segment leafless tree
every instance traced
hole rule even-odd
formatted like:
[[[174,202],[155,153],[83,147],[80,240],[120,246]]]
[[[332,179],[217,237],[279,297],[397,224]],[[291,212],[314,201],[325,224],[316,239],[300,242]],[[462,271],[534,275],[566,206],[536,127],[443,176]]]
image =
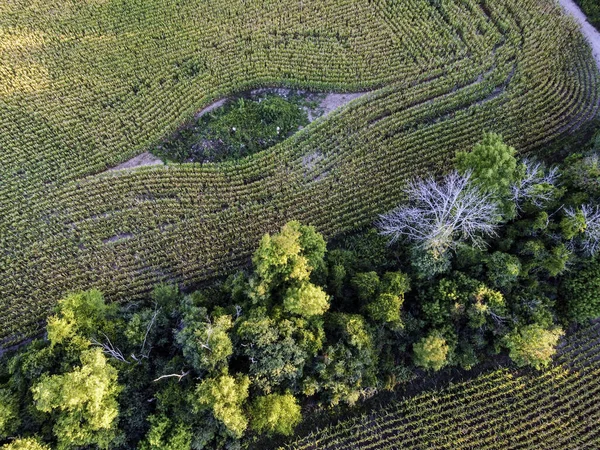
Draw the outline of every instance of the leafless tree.
[[[581,247],[582,252],[590,256],[596,255],[600,247],[600,207],[587,204],[583,204],[579,209],[579,211],[572,208],[566,208],[565,213],[569,218],[574,218],[580,211],[585,221],[585,230],[579,243]]]
[[[519,210],[524,201],[529,201],[538,208],[542,207],[551,200],[553,194],[550,189],[540,189],[540,186],[555,186],[559,177],[558,167],[553,167],[548,170],[540,163],[527,158],[521,161],[525,169],[525,173],[523,177],[511,185],[512,197]]]
[[[489,194],[483,192],[470,183],[470,173],[462,175],[454,171],[437,181],[433,178],[422,179],[411,182],[406,189],[408,203],[380,216],[378,224],[382,234],[390,237],[391,244],[402,237],[439,256],[463,240],[479,247],[486,245],[482,237],[495,235],[498,219],[500,215],[498,207]]]

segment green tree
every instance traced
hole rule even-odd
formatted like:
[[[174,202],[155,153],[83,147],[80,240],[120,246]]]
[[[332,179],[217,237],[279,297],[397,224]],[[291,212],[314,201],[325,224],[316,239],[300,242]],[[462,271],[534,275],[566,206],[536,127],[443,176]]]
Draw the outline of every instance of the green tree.
[[[57,314],[49,317],[47,327],[48,339],[52,346],[60,344],[73,343],[78,349],[85,349],[89,344],[88,338],[97,334],[101,330],[109,335],[113,332],[116,320],[114,320],[117,312],[117,306],[106,304],[101,292],[97,290],[91,290],[68,295],[59,301],[56,308]]]
[[[140,450],[180,450],[192,448],[192,434],[191,427],[181,422],[174,423],[169,417],[161,414],[152,416],[148,420],[151,426],[144,440],[139,447]]]
[[[294,396],[289,392],[285,394],[272,394],[265,396],[257,397],[254,401],[251,408],[252,425],[254,429],[260,433],[275,434],[280,434],[288,436],[293,434],[294,429],[302,418],[300,406]]]
[[[307,282],[298,284],[294,285],[287,290],[283,301],[283,306],[286,311],[290,313],[305,317],[321,316],[329,309],[329,298],[325,292],[319,287]]]
[[[313,320],[309,322],[301,318],[297,318],[276,320],[261,314],[258,310],[254,315],[241,322],[236,332],[241,340],[242,354],[246,356],[250,362],[249,374],[254,385],[267,393],[278,387],[294,387],[302,377],[306,366],[322,346],[324,335],[321,323],[317,323]]]
[[[18,397],[7,389],[0,389],[0,440],[14,434],[17,430],[21,422],[19,412],[19,404]]]
[[[205,308],[188,305],[183,316],[184,327],[176,334],[176,341],[182,346],[183,354],[196,370],[200,372],[207,371],[212,371],[226,365],[228,359],[233,353],[233,345],[229,333],[233,326],[232,316],[224,315],[211,318]]]
[[[196,400],[198,409],[209,409],[217,420],[221,422],[232,437],[239,438],[242,436],[248,425],[248,420],[244,412],[243,407],[244,403],[249,396],[248,390],[251,382],[247,376],[241,376],[235,377],[225,374],[215,378],[209,378],[203,379],[196,389]]]
[[[514,255],[501,252],[493,252],[486,261],[487,269],[487,276],[492,286],[502,289],[508,289],[515,284],[521,272],[521,261]]]
[[[68,373],[50,376],[44,374],[38,383],[32,387],[33,398],[37,409],[47,413],[56,412],[56,419],[53,430],[58,442],[58,449],[67,449],[82,446],[95,445],[101,448],[109,448],[118,437],[117,420],[119,414],[117,397],[122,388],[117,382],[118,374],[116,369],[109,365],[100,347],[81,352],[81,366]]]
[[[471,180],[484,191],[493,194],[502,207],[505,218],[512,218],[515,214],[515,206],[510,197],[510,185],[519,177],[519,165],[515,157],[516,151],[513,147],[506,145],[500,135],[492,133],[485,133],[481,142],[477,143],[471,152],[457,152],[455,159],[456,168],[462,173],[471,172]]]
[[[357,273],[350,281],[351,284],[356,291],[359,299],[364,302],[368,302],[374,300],[380,288],[380,279],[376,272],[372,271],[371,272]]]
[[[533,324],[515,330],[504,338],[504,343],[509,350],[509,357],[519,366],[524,366],[528,365],[538,369],[548,366],[555,352],[559,340],[564,334],[560,327],[556,327],[552,329],[545,329],[537,324]]]
[[[401,325],[401,309],[403,302],[403,297],[389,293],[382,293],[373,301],[368,304],[366,309],[369,316],[376,322],[385,323],[397,326]]]
[[[447,364],[449,351],[449,346],[443,336],[440,333],[434,332],[423,338],[418,342],[413,344],[414,360],[417,366],[438,371]]]
[[[317,234],[314,227],[301,225],[298,221],[291,221],[282,227],[280,232],[272,236],[268,234],[264,235],[253,257],[253,262],[255,270],[255,276],[251,281],[251,296],[254,300],[263,302],[269,299],[270,292],[284,283],[308,281],[311,271],[316,268],[324,265],[323,259],[325,252],[325,243],[321,235]]]
[[[37,438],[33,438],[24,438],[16,439],[9,443],[1,447],[2,450],[50,450],[50,447],[45,444],[41,443]]]

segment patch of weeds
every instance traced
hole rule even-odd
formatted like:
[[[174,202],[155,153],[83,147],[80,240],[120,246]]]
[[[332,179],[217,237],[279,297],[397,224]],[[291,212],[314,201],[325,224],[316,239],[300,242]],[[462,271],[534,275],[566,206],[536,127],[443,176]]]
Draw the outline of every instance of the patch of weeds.
[[[299,94],[291,93],[285,97],[270,93],[250,95],[230,100],[222,106],[196,119],[189,125],[181,129],[173,136],[150,151],[161,159],[176,162],[218,162],[242,158],[272,146],[284,140],[309,123],[308,112],[314,106],[312,101],[305,99]]]

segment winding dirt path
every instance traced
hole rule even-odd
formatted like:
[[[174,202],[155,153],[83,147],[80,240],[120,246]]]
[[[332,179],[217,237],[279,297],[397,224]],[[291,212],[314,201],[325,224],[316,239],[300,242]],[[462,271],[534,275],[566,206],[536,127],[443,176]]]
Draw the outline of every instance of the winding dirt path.
[[[574,17],[581,27],[581,30],[592,48],[593,54],[599,68],[600,70],[600,32],[588,22],[585,15],[573,0],[558,0],[561,5],[566,12],[573,17]]]

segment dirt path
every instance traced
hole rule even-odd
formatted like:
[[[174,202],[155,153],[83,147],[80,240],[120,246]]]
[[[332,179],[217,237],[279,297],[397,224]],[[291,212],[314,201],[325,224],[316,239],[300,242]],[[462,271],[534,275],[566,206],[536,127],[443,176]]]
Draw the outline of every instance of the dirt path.
[[[581,27],[581,30],[592,48],[593,54],[599,68],[600,70],[600,32],[593,27],[587,20],[585,15],[573,0],[558,0],[561,5],[566,12],[573,17],[574,17]]]

